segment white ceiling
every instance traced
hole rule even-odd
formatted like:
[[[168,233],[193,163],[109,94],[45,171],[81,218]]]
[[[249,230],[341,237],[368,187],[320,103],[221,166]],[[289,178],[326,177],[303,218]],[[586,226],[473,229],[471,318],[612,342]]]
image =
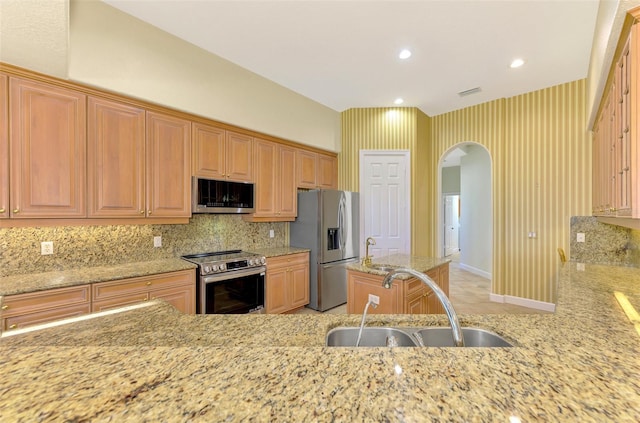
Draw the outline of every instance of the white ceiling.
[[[431,116],[504,97],[508,97],[587,77],[587,73],[599,0],[417,0],[413,1],[325,0],[259,1],[175,0],[104,0],[106,3],[337,111],[353,108],[394,107],[394,98],[403,97],[405,107],[417,107]],[[521,69],[510,69],[509,64],[517,56],[527,61]],[[410,48],[414,55],[403,62],[397,56],[402,48]],[[481,92],[462,98],[456,93],[480,86]]]

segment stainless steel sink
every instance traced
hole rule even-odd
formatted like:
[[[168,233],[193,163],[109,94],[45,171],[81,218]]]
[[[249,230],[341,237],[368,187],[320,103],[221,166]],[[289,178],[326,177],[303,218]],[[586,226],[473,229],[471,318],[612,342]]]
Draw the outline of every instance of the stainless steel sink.
[[[410,347],[416,347],[417,345],[408,333],[396,328],[382,327],[365,327],[362,332],[360,347],[382,347],[387,346]],[[328,332],[326,339],[326,346],[343,347],[355,347],[357,340],[359,328],[355,327],[343,327],[333,329]]]
[[[513,345],[500,336],[492,332],[477,328],[462,328],[462,332],[464,341],[464,347],[512,347]],[[433,327],[416,330],[414,336],[421,336],[424,346],[429,347],[453,347],[454,343],[451,329],[447,327]]]
[[[364,327],[359,347],[383,347],[387,346],[410,347],[454,347],[453,335],[450,327],[405,328],[381,327]],[[478,328],[462,328],[464,347],[513,347],[513,345],[497,334]],[[328,331],[326,339],[326,346],[335,347],[355,347],[359,331],[359,327],[339,327]]]
[[[369,267],[373,269],[385,272],[389,272],[393,271],[397,269],[397,267],[389,265],[379,264],[371,264]]]

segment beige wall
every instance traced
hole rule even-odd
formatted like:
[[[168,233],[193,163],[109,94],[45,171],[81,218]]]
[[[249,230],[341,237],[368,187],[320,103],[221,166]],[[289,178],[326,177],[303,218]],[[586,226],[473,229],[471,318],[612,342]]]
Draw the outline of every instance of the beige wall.
[[[95,86],[231,124],[330,151],[340,151],[340,114],[335,111],[138,20],[97,0],[0,0],[0,60],[12,64],[51,75]]]
[[[12,64],[58,77],[65,78],[67,74],[68,28],[69,5],[67,0],[0,0],[0,61]]]
[[[589,215],[591,199],[591,147],[586,125],[586,80],[580,80],[511,98],[499,100],[429,118],[412,109],[406,109],[401,121],[392,122],[383,120],[385,109],[352,109],[343,113],[343,152],[339,155],[340,183],[345,189],[358,189],[358,149],[409,149],[412,153],[412,252],[419,255],[438,255],[438,217],[437,210],[440,178],[437,171],[440,158],[457,143],[472,141],[487,147],[492,161],[493,225],[493,290],[496,294],[553,302],[552,282],[559,262],[557,248],[569,251],[570,217],[574,215]],[[537,239],[528,239],[529,231],[537,231]]]

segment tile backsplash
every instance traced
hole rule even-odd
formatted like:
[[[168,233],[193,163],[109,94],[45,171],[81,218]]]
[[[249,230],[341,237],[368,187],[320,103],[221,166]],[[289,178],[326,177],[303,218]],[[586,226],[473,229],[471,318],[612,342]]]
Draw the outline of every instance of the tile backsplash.
[[[194,215],[186,225],[125,225],[16,228],[0,228],[0,277],[18,274],[33,273],[169,258],[191,253],[237,249],[251,250],[252,248],[281,247],[287,246],[289,242],[289,223],[251,223],[243,221],[240,215],[214,215]],[[44,241],[54,241],[54,255],[40,255],[40,244]],[[162,247],[154,248],[153,243],[154,236],[162,236]],[[269,230],[274,230],[274,238],[269,237]]]
[[[640,231],[633,229],[598,222],[597,217],[587,216],[572,216],[571,223],[570,260],[576,262],[623,265],[628,266],[640,267]],[[577,233],[585,233],[585,242],[577,242]]]

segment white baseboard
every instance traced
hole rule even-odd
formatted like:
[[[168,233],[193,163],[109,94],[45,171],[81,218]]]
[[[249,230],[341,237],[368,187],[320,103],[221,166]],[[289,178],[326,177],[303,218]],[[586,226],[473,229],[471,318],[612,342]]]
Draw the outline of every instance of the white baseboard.
[[[464,270],[487,279],[492,279],[492,274],[490,273],[462,263],[459,264],[460,269]]]
[[[553,303],[544,302],[525,298],[506,295],[502,295],[490,293],[490,301],[494,302],[511,304],[544,311],[555,312],[555,304]]]

